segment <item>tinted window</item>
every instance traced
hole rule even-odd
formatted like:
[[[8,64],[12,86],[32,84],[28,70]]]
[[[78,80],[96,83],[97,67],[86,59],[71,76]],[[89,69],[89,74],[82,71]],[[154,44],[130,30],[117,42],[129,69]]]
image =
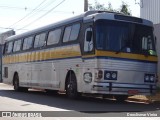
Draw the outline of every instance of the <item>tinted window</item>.
[[[77,39],[79,32],[80,28],[80,24],[74,24],[74,25],[66,27],[65,30],[63,38],[63,42],[73,41]]]
[[[61,33],[61,29],[56,29],[58,30],[50,31],[48,37],[47,45],[51,45],[56,44],[59,42]]]
[[[23,50],[27,50],[31,48],[32,46],[33,41],[33,37],[27,37],[29,38],[25,38],[24,41],[23,46]]]
[[[140,54],[156,55],[154,40],[153,33],[153,28],[145,25],[138,24],[125,22],[104,20],[100,20],[96,21],[96,45],[97,49],[104,50],[118,51],[118,53],[121,52],[126,52]]]
[[[20,51],[21,47],[21,45],[22,41],[20,40],[18,40],[14,42],[13,52]]]
[[[117,51],[121,49],[121,47],[125,46],[125,44],[128,40],[129,36],[129,27],[128,23],[120,22],[109,21],[105,21],[101,20],[103,21],[98,21],[97,23],[96,34],[97,32],[96,36],[97,44],[98,49],[106,49],[110,50]]]
[[[36,35],[34,44],[34,48],[45,46],[45,41],[46,33],[41,33],[43,34]]]

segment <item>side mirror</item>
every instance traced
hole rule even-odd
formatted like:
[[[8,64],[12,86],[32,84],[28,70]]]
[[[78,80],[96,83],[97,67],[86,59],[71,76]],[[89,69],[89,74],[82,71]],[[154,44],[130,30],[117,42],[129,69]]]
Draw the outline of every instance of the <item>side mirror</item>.
[[[90,42],[92,37],[92,31],[87,31],[86,40],[88,42]]]

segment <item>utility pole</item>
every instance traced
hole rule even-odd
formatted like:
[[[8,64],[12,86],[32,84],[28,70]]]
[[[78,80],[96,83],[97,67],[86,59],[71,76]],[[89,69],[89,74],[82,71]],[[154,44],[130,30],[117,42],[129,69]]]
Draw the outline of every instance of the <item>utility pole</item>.
[[[88,11],[88,0],[84,0],[84,12]]]

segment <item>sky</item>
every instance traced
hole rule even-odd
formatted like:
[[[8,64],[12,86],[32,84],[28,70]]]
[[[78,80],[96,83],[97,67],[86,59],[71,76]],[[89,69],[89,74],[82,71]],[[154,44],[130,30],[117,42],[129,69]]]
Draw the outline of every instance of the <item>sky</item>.
[[[43,26],[71,17],[80,14],[84,12],[84,0],[0,0],[0,33],[4,32],[8,30],[13,29],[15,30],[17,34],[24,32]],[[137,3],[136,5],[134,0],[97,0],[98,2],[107,6],[109,2],[111,3],[114,9],[118,9],[122,3],[122,1],[123,1],[128,4],[130,9],[133,16],[139,17],[140,15],[140,7]],[[88,0],[89,4],[93,4],[94,5],[95,0]],[[136,0],[138,4],[139,0]]]

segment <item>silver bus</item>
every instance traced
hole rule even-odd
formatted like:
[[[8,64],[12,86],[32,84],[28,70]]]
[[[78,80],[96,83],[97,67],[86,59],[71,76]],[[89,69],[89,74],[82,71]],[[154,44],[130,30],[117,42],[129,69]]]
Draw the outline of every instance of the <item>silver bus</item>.
[[[25,91],[31,88],[45,89],[47,91],[64,91],[69,98],[77,98],[79,95],[84,94],[113,95],[118,101],[124,101],[129,95],[150,95],[156,93],[157,69],[157,57],[155,47],[155,43],[153,31],[153,23],[144,19],[128,16],[118,13],[103,11],[89,11],[80,15],[40,28],[18,35],[7,38],[4,48],[3,59],[3,82],[9,84],[13,85],[16,91]]]

